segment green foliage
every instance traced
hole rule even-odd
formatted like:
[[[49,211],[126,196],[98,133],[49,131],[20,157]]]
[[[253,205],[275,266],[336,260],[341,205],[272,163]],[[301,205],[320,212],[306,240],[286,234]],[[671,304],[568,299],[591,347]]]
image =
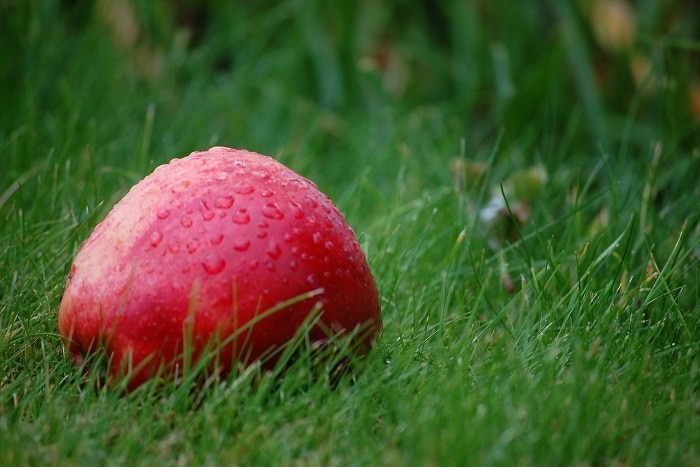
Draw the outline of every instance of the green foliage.
[[[604,7],[620,6],[620,0],[511,2],[507,0],[415,2],[285,0],[281,2],[154,1],[102,0],[92,2],[0,1],[0,238],[0,465],[50,464],[447,464],[560,465],[565,464],[691,465],[699,463],[700,429],[700,228],[698,208],[700,163],[697,15],[696,3],[640,1],[616,16]],[[72,257],[91,230],[128,188],[159,164],[214,145],[242,147],[271,155],[313,180],[337,203],[360,238],[380,287],[386,330],[370,355],[341,374],[309,365],[310,353],[271,375],[251,366],[221,382],[207,378],[202,386],[149,384],[128,395],[104,384],[98,355],[79,368],[70,361],[57,334],[56,314]]]

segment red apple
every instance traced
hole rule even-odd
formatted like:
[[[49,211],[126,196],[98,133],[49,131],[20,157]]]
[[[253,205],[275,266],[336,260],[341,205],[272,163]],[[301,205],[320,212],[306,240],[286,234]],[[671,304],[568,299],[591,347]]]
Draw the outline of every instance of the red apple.
[[[353,335],[360,353],[369,350],[382,327],[378,293],[373,276],[353,232],[332,202],[311,182],[270,157],[242,150],[217,147],[162,165],[134,187],[118,202],[78,251],[70,271],[58,316],[58,329],[74,359],[80,364],[89,351],[105,351],[110,358],[112,380],[128,374],[130,389],[157,375],[169,378],[182,369],[184,351],[188,348],[194,361],[215,348],[217,369],[225,375],[237,361],[246,364],[259,359],[273,365],[280,349],[292,339],[311,314],[318,312],[317,322],[308,331],[311,342],[323,342],[331,336]]]

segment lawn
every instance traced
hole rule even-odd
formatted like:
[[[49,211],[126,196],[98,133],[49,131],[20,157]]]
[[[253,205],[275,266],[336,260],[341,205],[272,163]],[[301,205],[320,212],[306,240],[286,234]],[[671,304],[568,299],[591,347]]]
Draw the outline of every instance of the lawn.
[[[700,23],[700,7],[693,1],[613,0],[513,2],[509,0],[414,2],[284,0],[280,2],[247,2],[102,0],[77,2],[0,0],[0,401],[0,465],[700,465]],[[73,256],[95,226],[128,189],[162,163],[213,146],[244,148],[272,156],[313,181],[334,201],[356,233],[380,288],[384,332],[369,355],[338,376],[301,359],[282,371],[265,372],[253,366],[202,386],[147,384],[128,394],[103,383],[101,356],[80,367],[73,363],[57,331],[57,312]]]

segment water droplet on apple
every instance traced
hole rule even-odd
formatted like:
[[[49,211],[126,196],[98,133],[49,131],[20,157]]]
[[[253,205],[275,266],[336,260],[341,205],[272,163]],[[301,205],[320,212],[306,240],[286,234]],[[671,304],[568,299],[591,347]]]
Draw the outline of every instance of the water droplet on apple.
[[[316,278],[314,274],[309,274],[306,279],[309,284],[311,285],[315,285],[316,281]]]
[[[308,191],[310,187],[309,188],[309,184],[305,181],[300,179],[290,179],[289,181],[289,185],[291,185],[295,188],[300,191]]]
[[[257,238],[262,239],[266,238],[268,235],[268,233],[264,230],[260,230],[256,235]]]
[[[184,216],[180,221],[181,225],[186,228],[188,228],[192,226],[193,224],[193,222],[191,218],[187,216]]]
[[[215,217],[215,213],[210,209],[206,201],[202,201],[199,209],[202,216],[205,221],[209,221]]]
[[[177,253],[180,249],[180,243],[176,241],[172,241],[168,246],[169,251],[174,254],[175,253]]]
[[[166,209],[161,209],[157,214],[157,218],[162,220],[167,218],[170,214],[170,210]]]
[[[294,260],[292,260],[289,265],[289,266],[292,271],[296,271],[300,268],[299,267],[298,263]]]
[[[267,251],[267,255],[272,259],[275,260],[277,259],[281,256],[282,252],[281,248],[278,244],[273,242],[269,247]]]
[[[238,239],[234,241],[233,246],[234,250],[241,252],[245,251],[249,248],[250,244],[250,240]]]
[[[251,271],[255,271],[259,266],[259,262],[256,260],[251,260],[249,263],[249,268]]]
[[[293,216],[297,219],[302,219],[304,216],[304,211],[300,205],[290,200],[290,204],[292,209]]]
[[[163,237],[163,234],[159,231],[153,231],[151,235],[149,240],[152,247],[157,247],[158,245],[161,241]]]
[[[197,251],[197,250],[200,245],[200,241],[197,239],[193,239],[188,242],[187,241],[186,247],[189,253],[191,254]]]
[[[254,175],[262,180],[268,180],[271,178],[271,174],[269,172],[265,171],[257,171],[257,170],[253,172],[253,176]]]
[[[224,171],[219,171],[214,174],[214,179],[220,181],[224,181],[228,179],[228,173]]]
[[[254,186],[245,184],[246,185],[239,185],[235,187],[234,188],[234,192],[238,194],[244,195],[253,193],[255,191],[255,187]]]
[[[280,210],[280,208],[274,203],[267,203],[262,209],[261,211],[264,216],[270,219],[279,220],[284,217],[284,212]]]
[[[333,242],[331,241],[327,241],[324,243],[324,247],[328,250],[332,250],[334,247],[335,246]]]
[[[218,245],[222,243],[224,237],[223,234],[215,234],[210,237],[210,243],[213,245]]]
[[[307,199],[311,208],[315,209],[318,208],[318,202],[311,196],[307,196]]]
[[[320,244],[322,240],[322,235],[319,233],[321,232],[315,232],[312,236],[313,242],[316,244]]]
[[[183,180],[174,185],[171,190],[174,193],[180,193],[184,191],[190,186],[191,182],[188,180]]]
[[[218,256],[213,255],[207,257],[202,263],[204,270],[208,273],[214,275],[219,273],[225,268],[226,264],[222,258]]]
[[[250,222],[250,216],[247,211],[246,209],[242,209],[238,211],[233,215],[233,222],[237,224],[242,225],[246,224]]]
[[[234,203],[234,197],[229,195],[225,196],[224,196],[217,198],[214,204],[215,207],[221,209],[229,209]]]
[[[270,173],[276,173],[280,171],[281,169],[280,164],[275,161],[271,160],[266,160],[263,164]]]
[[[260,193],[261,196],[264,197],[270,197],[274,195],[274,192],[271,190],[267,188],[263,188]]]

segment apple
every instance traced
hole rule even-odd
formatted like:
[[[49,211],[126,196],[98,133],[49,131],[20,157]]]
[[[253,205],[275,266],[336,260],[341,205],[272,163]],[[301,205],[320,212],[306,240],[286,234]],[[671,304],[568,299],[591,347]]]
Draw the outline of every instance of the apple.
[[[309,341],[321,345],[329,339],[349,337],[360,355],[370,350],[382,328],[378,290],[363,251],[339,210],[313,183],[272,158],[244,150],[215,147],[160,166],[136,185],[118,202],[80,248],[72,264],[58,314],[58,329],[75,362],[81,364],[89,352],[106,352],[110,362],[109,370],[111,382],[127,377],[130,390],[155,376],[169,378],[181,373],[188,358],[193,363],[215,351],[216,370],[225,376],[234,365],[262,361],[270,367],[301,328],[307,332]]]

